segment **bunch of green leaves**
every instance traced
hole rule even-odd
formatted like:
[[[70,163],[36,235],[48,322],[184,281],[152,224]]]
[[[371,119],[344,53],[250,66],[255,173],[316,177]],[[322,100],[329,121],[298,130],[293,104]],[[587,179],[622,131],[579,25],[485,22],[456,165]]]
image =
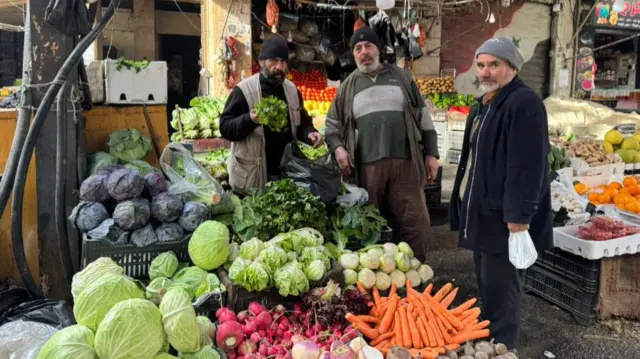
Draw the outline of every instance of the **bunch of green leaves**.
[[[195,97],[189,102],[191,107],[187,109],[181,108],[177,109],[172,112],[172,116],[171,125],[174,130],[179,130],[180,126],[177,120],[180,120],[185,139],[195,139],[216,138],[220,137],[219,128],[220,117],[223,111],[226,100],[225,98],[203,97]],[[178,131],[171,136],[172,142],[179,142],[184,140]]]
[[[253,237],[257,237],[262,240],[266,240],[279,234],[289,232],[300,228],[309,227],[324,233],[327,224],[326,207],[319,197],[294,183],[290,178],[278,181],[269,182],[263,190],[253,190],[248,196],[243,199],[242,210],[235,214],[233,226],[234,232],[244,241],[248,240]]]
[[[298,140],[298,146],[303,154],[310,160],[314,161],[323,157],[329,154],[328,147],[324,144],[316,148]]]
[[[465,95],[456,93],[452,94],[445,94],[435,93],[430,95],[429,94],[429,98],[438,109],[447,109],[452,106],[462,106],[460,107],[468,106],[472,106],[476,104],[477,100],[471,94]]]
[[[347,208],[341,207],[337,207],[332,217],[333,233],[333,240],[337,243],[339,248],[344,249],[348,241],[357,240],[364,246],[375,244],[380,240],[382,230],[387,224],[386,219],[382,217],[378,209],[372,205],[366,205],[362,206],[355,206]]]
[[[259,123],[270,128],[274,131],[280,132],[287,126],[288,120],[288,105],[283,101],[274,96],[270,96],[262,99],[255,107],[256,113],[259,119]]]
[[[138,73],[142,70],[148,67],[150,63],[146,60],[141,61],[127,60],[123,57],[122,57],[117,60],[116,67],[116,71],[120,71],[124,68],[126,68],[130,70],[135,70],[137,74]]]

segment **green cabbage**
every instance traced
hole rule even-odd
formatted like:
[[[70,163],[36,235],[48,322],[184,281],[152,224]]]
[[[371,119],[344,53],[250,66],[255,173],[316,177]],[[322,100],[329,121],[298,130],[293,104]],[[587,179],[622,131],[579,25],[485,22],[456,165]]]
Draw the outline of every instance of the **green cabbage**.
[[[393,255],[391,254],[385,254],[380,257],[380,270],[381,270],[386,273],[390,273],[396,269],[396,262]]]
[[[397,246],[399,252],[405,253],[409,258],[414,257],[414,252],[408,243],[404,242],[400,242]]]
[[[312,261],[306,265],[305,269],[305,273],[308,279],[312,281],[319,281],[324,277],[325,273],[325,268],[324,264],[322,260],[317,259]]]
[[[159,353],[161,354],[157,354],[153,359],[178,359],[178,357],[176,357],[167,353]]]
[[[240,252],[240,246],[237,242],[232,242],[230,245],[230,253],[228,258],[223,267],[224,267],[227,271],[238,256],[239,258]]]
[[[113,165],[118,165],[118,159],[107,153],[98,151],[98,152],[89,153],[87,159],[89,171],[89,175],[92,175],[106,167]]]
[[[265,247],[263,242],[256,238],[253,238],[245,242],[240,245],[240,256],[245,259],[253,261],[257,258],[260,253]]]
[[[385,253],[384,249],[381,247],[374,247],[370,249],[366,252],[368,253],[374,257],[379,258]]]
[[[72,325],[56,332],[50,337],[41,349],[36,359],[98,359],[97,355],[93,347],[94,343],[94,333],[88,328],[82,325]]]
[[[321,233],[315,229],[311,228],[302,228],[290,232],[278,234],[267,242],[267,246],[271,246],[276,245],[288,252],[293,251],[300,253],[307,247],[313,247],[322,245],[324,243],[324,239]]]
[[[93,283],[106,274],[124,274],[124,269],[118,265],[109,257],[101,257],[88,265],[85,269],[75,274],[72,279],[71,290],[72,295],[75,301],[77,298],[85,288]]]
[[[376,277],[375,273],[371,270],[367,268],[362,268],[358,274],[358,281],[362,283],[362,284],[366,289],[370,289],[375,285],[376,281]]]
[[[346,269],[350,269],[354,270],[358,268],[359,266],[359,257],[357,253],[349,252],[347,253],[343,253],[340,257],[340,264]]]
[[[128,162],[134,160],[141,160],[148,154],[151,149],[151,142],[149,138],[143,135],[136,129],[125,129],[111,134],[109,138],[108,145],[110,149],[110,154],[119,159],[125,162]]]
[[[210,346],[206,346],[201,349],[197,352],[193,353],[180,353],[180,358],[187,359],[219,359],[221,358],[219,353],[214,349]]]
[[[143,160],[132,160],[125,163],[124,167],[125,167],[132,170],[136,170],[138,171],[144,176],[150,173],[153,173],[159,170],[157,169],[152,166],[147,162]]]
[[[161,302],[162,298],[172,284],[172,280],[168,278],[162,277],[158,277],[153,279],[146,288],[145,293],[145,298],[157,304]]]
[[[239,257],[233,261],[233,262],[229,269],[228,274],[229,278],[233,281],[235,281],[237,277],[250,263],[251,265],[251,261],[249,261],[243,258]]]
[[[291,295],[296,296],[309,291],[309,282],[301,267],[300,262],[292,261],[276,271],[274,277],[275,286],[278,290],[279,294],[285,297]]]
[[[258,291],[262,291],[268,288],[271,280],[271,276],[265,266],[261,262],[253,261],[241,271],[237,275],[235,281],[244,287],[248,292]]]
[[[186,291],[179,289],[171,289],[165,294],[159,307],[165,332],[172,347],[181,352],[194,352],[199,350],[200,346],[200,333],[196,318],[196,314],[189,295]]]
[[[94,331],[97,329],[100,323],[113,306],[124,300],[137,298],[141,300],[144,296],[142,291],[135,282],[122,275],[109,274],[100,278],[82,292],[75,302],[73,310],[76,321]]]
[[[189,266],[191,267],[186,267],[178,271],[173,278],[173,282],[169,289],[173,289],[177,285],[183,284],[186,286],[182,287],[193,297],[203,281],[205,281],[208,273],[200,268],[195,266]]]
[[[230,237],[228,228],[224,224],[214,221],[205,221],[196,229],[191,238],[188,245],[188,252],[193,263],[197,266],[207,271],[215,269],[225,263],[230,253],[230,245],[229,241]]]
[[[396,266],[399,271],[405,272],[410,271],[411,267],[410,257],[406,254],[401,251],[399,251],[394,257],[396,262]]]
[[[213,292],[220,287],[220,281],[216,274],[212,273],[208,273],[204,281],[200,284],[195,293],[195,298],[199,297],[204,294],[208,293]]]
[[[319,245],[320,246],[308,247],[304,248],[300,254],[299,261],[306,265],[310,263],[315,260],[321,260],[325,267],[325,271],[330,270],[331,266],[331,255],[329,251],[325,246]]]
[[[200,342],[201,346],[208,346],[214,344],[211,336],[215,331],[215,326],[208,317],[204,316],[197,316],[196,321],[197,319],[198,326],[200,333]]]
[[[281,248],[276,246],[272,246],[266,248],[260,252],[260,254],[257,259],[257,260],[265,265],[270,272],[270,273],[274,273],[277,269],[284,265],[288,260],[287,253]]]
[[[361,267],[366,268],[373,270],[378,269],[380,266],[380,261],[379,257],[377,257],[370,253],[361,253],[360,256],[360,263]]]
[[[143,299],[128,299],[117,304],[109,311],[99,326],[96,332],[94,346],[99,358],[105,359],[152,358],[162,350],[164,342],[164,333],[161,314],[157,307],[151,302]]]
[[[158,277],[164,277],[169,278],[174,275],[178,268],[179,262],[177,257],[173,251],[169,251],[160,254],[152,261],[149,270],[149,276],[152,280]]]

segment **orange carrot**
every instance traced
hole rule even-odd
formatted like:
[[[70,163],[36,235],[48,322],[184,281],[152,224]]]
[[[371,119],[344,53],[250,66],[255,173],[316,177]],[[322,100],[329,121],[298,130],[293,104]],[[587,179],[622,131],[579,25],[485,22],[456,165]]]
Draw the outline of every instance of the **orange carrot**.
[[[369,325],[351,313],[347,313],[345,317],[352,325],[356,329],[360,331],[364,336],[370,339],[376,339],[379,335],[378,330],[370,327]]]
[[[479,330],[487,328],[490,324],[490,320],[486,320],[479,323],[475,324],[471,327],[473,331]]]
[[[463,319],[460,321],[463,327],[465,327],[474,320],[476,320],[479,316],[481,312],[480,308],[476,308],[469,310],[471,311],[468,316]]]
[[[458,292],[458,288],[454,288],[448,295],[444,297],[444,298],[440,303],[445,309],[449,307],[454,300]]]
[[[454,343],[452,344],[448,344],[444,346],[445,349],[451,351],[456,351],[460,346],[460,344]]]
[[[430,298],[428,295],[422,297],[430,304],[433,311],[444,320],[445,327],[450,330],[454,328],[460,331],[464,327],[459,319],[444,308],[442,306],[440,303],[434,300],[434,296]]]
[[[424,346],[430,346],[429,336],[427,330],[420,319],[420,315],[416,316],[416,324],[418,328],[423,345]]]
[[[439,328],[436,321],[429,323],[434,333],[436,342],[436,346],[440,347],[445,345],[444,339],[442,333]]]
[[[401,346],[403,342],[402,338],[402,334],[403,334],[400,320],[399,315],[399,311],[395,311],[394,314],[394,328],[393,332],[395,333],[395,343]]]
[[[433,283],[430,283],[425,289],[422,294],[424,295],[431,294],[431,292],[433,288]]]
[[[412,304],[409,304],[408,309],[407,315],[407,319],[411,333],[411,340],[414,348],[421,348],[423,347],[419,331],[416,325],[414,316],[413,315],[414,308]]]
[[[386,347],[390,342],[387,340],[385,340],[374,346],[373,347],[380,351]]]
[[[392,327],[394,317],[394,313],[396,312],[398,300],[398,296],[394,296],[391,301],[383,317],[382,321],[380,321],[380,325],[379,332],[381,334],[386,333]]]
[[[372,306],[374,307],[371,307],[370,311],[370,315],[377,317],[379,316],[378,309],[376,306]]]
[[[375,339],[371,341],[370,346],[376,346],[384,341],[388,342],[390,338],[393,338],[395,334],[394,332],[389,332],[379,336]]]
[[[359,280],[357,283],[357,288],[361,294],[367,294],[367,292],[364,286],[363,285]]]
[[[452,343],[456,343],[459,344],[463,343],[467,341],[475,340],[488,337],[489,335],[489,329],[483,329],[481,330],[462,333],[457,335],[452,338]]]
[[[452,341],[452,339],[440,318],[436,318],[437,325],[443,337],[444,342],[447,343],[451,343]]]
[[[402,328],[403,340],[402,342],[404,347],[408,348],[411,347],[412,343],[411,334],[406,314],[406,310],[404,306],[400,305],[399,308],[401,324]]]
[[[450,283],[446,283],[432,298],[438,302],[439,302],[443,299],[446,294],[450,292],[453,287],[454,286]]]
[[[466,319],[470,316],[474,316],[475,317],[479,316],[481,311],[479,307],[475,307],[465,311],[460,315],[460,319],[462,320]]]
[[[477,298],[471,298],[457,307],[451,310],[452,314],[460,314],[472,307],[477,301]]]
[[[373,297],[374,301],[374,304],[379,307],[381,304],[381,300],[380,294],[377,287],[375,285],[372,290]]]
[[[380,319],[373,316],[367,315],[357,315],[357,318],[361,320],[366,323],[373,323],[377,324],[381,323]]]
[[[428,346],[433,347],[435,347],[437,343],[435,337],[435,333],[434,335],[433,330],[431,327],[428,323],[427,316],[424,311],[420,311],[422,312],[419,312],[419,321],[425,329],[427,331],[428,341]]]
[[[397,290],[397,286],[396,284],[392,284],[390,290],[388,297],[390,298],[394,296],[395,294],[396,296]]]
[[[478,319],[475,319],[469,323],[465,324],[463,330],[461,330],[461,332],[465,332],[472,331],[474,326],[478,324],[479,323]],[[483,329],[482,327],[481,329]]]

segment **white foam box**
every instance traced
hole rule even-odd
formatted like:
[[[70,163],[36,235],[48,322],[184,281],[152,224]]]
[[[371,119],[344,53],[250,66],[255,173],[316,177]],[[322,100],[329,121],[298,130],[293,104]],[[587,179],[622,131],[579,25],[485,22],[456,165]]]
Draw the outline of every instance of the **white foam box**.
[[[603,241],[598,241],[584,240],[577,237],[579,225],[574,226],[558,227],[554,229],[554,246],[566,251],[590,260],[595,260],[607,257],[614,257],[629,254],[634,254],[640,252],[640,234],[633,235],[620,238]]]
[[[132,105],[141,104],[166,104],[168,88],[167,79],[167,66],[166,62],[158,61],[150,62],[149,66],[137,72],[133,69],[122,68],[118,71],[117,67],[118,61],[109,59],[105,61],[105,104],[128,104]]]

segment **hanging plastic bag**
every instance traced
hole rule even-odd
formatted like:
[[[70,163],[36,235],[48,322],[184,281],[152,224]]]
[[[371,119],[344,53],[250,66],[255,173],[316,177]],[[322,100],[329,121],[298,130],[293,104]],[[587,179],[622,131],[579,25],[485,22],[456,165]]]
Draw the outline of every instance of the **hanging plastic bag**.
[[[324,203],[330,203],[335,201],[340,190],[341,182],[341,175],[330,154],[328,154],[316,160],[308,160],[294,141],[286,146],[281,162],[280,167],[283,177],[289,178],[319,197]]]
[[[45,10],[45,22],[59,31],[69,36],[73,36],[86,35],[91,29],[89,11],[84,0],[50,0]]]
[[[538,256],[536,248],[528,231],[523,231],[510,234],[508,247],[509,253],[509,261],[518,269],[526,269],[535,263]]]
[[[41,349],[50,337],[58,331],[56,328],[42,323],[19,320],[17,321],[8,323],[0,327],[0,358],[23,359],[36,359]]]
[[[336,203],[343,207],[349,208],[350,207],[366,205],[369,200],[369,196],[367,190],[363,188],[358,187],[352,184],[345,184],[346,189],[347,193],[340,195],[336,198]]]

